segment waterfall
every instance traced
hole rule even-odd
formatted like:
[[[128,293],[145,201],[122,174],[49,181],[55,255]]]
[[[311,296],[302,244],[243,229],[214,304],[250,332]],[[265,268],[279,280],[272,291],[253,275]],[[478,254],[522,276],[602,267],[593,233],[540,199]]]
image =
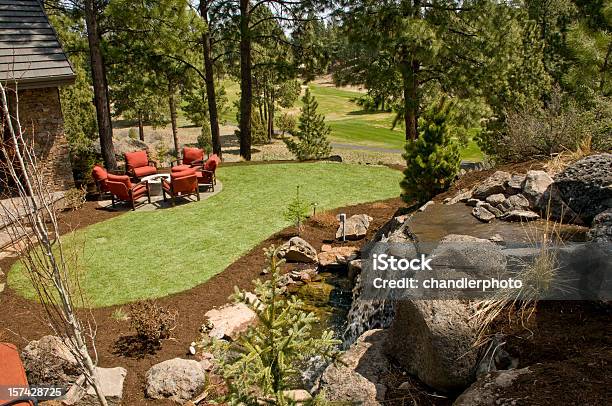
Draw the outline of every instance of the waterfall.
[[[363,298],[362,293],[364,288],[363,275],[364,271],[370,269],[371,265],[369,258],[375,253],[387,253],[402,257],[407,257],[417,253],[416,237],[410,230],[408,225],[410,216],[397,216],[387,223],[377,232],[373,239],[362,250],[361,256],[362,260],[362,271],[356,278],[354,287],[352,304],[347,317],[347,326],[343,334],[343,349],[347,348],[361,335],[368,330],[389,327],[394,317],[394,302],[386,297],[376,298]]]

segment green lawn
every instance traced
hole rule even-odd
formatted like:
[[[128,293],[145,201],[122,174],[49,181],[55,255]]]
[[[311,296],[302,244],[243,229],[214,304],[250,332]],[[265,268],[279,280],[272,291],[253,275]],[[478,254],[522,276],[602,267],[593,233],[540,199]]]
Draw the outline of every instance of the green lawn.
[[[80,252],[78,269],[82,272],[81,284],[92,305],[101,306],[120,304],[139,299],[161,297],[188,289],[204,282],[224,269],[238,258],[267,237],[288,225],[282,214],[289,201],[294,197],[296,185],[300,184],[302,196],[318,205],[321,210],[398,196],[401,172],[382,167],[321,162],[298,164],[244,165],[219,168],[218,175],[223,184],[223,191],[209,199],[179,206],[175,208],[145,212],[130,212],[79,231],[65,239],[65,246],[68,252]],[[17,267],[9,275],[9,284],[26,296],[32,297],[32,291],[23,273]]]

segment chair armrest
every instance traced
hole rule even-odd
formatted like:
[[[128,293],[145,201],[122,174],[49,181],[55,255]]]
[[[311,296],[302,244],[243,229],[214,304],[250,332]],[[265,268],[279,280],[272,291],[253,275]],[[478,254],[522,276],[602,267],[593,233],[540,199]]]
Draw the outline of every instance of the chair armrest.
[[[190,166],[199,166],[203,165],[204,161],[203,159],[199,160],[195,160],[190,163]]]
[[[148,181],[146,180],[142,180],[144,181],[141,181],[132,185],[132,189],[133,189],[140,186],[147,186],[148,188]]]
[[[5,403],[0,404],[0,406],[6,406],[19,405],[20,403],[24,403],[28,402],[34,405],[34,406],[38,406],[38,399],[33,397],[27,396],[23,397],[22,397],[11,400]]]

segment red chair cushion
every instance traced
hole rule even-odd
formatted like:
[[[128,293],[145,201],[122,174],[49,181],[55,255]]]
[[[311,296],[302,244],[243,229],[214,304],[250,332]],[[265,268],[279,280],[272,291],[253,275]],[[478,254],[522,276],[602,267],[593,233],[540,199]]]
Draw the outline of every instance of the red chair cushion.
[[[98,165],[95,165],[92,170],[92,175],[93,179],[99,182],[102,181],[106,180],[108,176],[108,172],[102,167]]]
[[[134,168],[134,173],[138,178],[142,177],[155,174],[157,173],[157,169],[153,166],[144,166],[142,167]]]
[[[132,189],[132,184],[129,176],[127,175],[118,175],[110,174],[109,172],[107,179],[108,181],[115,182],[123,183],[128,189]]]
[[[219,159],[217,155],[213,153],[206,162],[203,169],[214,172],[215,171],[218,164]]]
[[[194,169],[186,169],[186,170],[171,173],[171,178],[172,186],[174,193],[191,193],[197,191],[198,183],[196,173]]]
[[[146,150],[137,151],[125,153],[125,157],[126,163],[129,168],[137,168],[141,167],[148,166],[148,158]]]
[[[198,160],[202,161],[204,158],[204,152],[202,149],[193,147],[184,147],[183,150],[183,163],[184,165],[188,165],[192,163],[194,161],[198,161]]]
[[[24,368],[17,349],[13,344],[7,343],[0,343],[0,387],[27,387],[28,383]],[[5,399],[0,397],[0,403],[8,402],[11,399]],[[17,404],[20,405],[31,405],[30,401]]]
[[[187,169],[191,169],[191,166],[183,164],[184,165],[178,165],[171,168],[171,172],[179,172],[183,171]]]

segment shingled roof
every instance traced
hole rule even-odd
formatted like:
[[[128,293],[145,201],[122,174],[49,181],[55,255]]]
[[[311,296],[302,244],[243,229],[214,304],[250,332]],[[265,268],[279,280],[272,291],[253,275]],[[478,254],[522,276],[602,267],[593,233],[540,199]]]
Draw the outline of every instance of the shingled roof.
[[[16,81],[20,88],[33,88],[57,86],[74,83],[74,73],[69,62],[45,13],[42,4],[37,0],[0,0],[0,80]]]

